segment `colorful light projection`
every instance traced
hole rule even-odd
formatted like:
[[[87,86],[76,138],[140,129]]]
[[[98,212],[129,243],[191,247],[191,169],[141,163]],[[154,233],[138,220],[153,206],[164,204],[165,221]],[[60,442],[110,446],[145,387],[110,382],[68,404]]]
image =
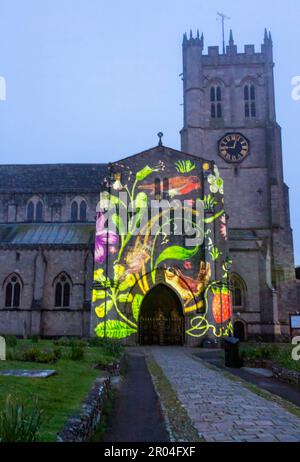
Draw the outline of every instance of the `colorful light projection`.
[[[200,338],[210,332],[217,337],[229,335],[233,332],[232,322],[231,297],[228,287],[229,264],[224,263],[222,280],[212,280],[212,267],[223,258],[222,248],[216,242],[227,240],[226,216],[223,205],[223,181],[216,166],[209,175],[210,163],[197,166],[189,160],[179,160],[174,163],[174,176],[170,175],[166,193],[169,198],[189,199],[187,207],[193,219],[191,224],[196,230],[199,217],[194,205],[196,200],[202,200],[206,213],[204,218],[205,232],[204,243],[193,248],[182,246],[165,231],[176,225],[173,217],[164,210],[160,210],[155,216],[148,217],[148,209],[150,198],[156,194],[155,183],[156,177],[166,169],[163,161],[154,167],[146,166],[135,174],[125,165],[119,165],[124,168],[122,173],[115,174],[110,190],[102,193],[101,208],[105,208],[108,202],[116,206],[118,211],[113,217],[117,232],[105,230],[105,219],[102,211],[97,214],[95,253],[95,265],[93,299],[96,314],[100,321],[95,330],[97,336],[103,338],[124,339],[138,332],[138,324],[141,305],[146,294],[158,283],[162,273],[166,283],[180,295],[190,326],[186,333],[191,337]],[[130,203],[135,205],[136,214],[128,216],[128,206],[120,198],[119,191],[126,191]],[[202,180],[207,182],[208,194],[200,196],[200,191],[204,189],[201,176],[194,173],[198,168],[202,173],[202,169],[207,171]],[[215,239],[216,229],[221,239]],[[125,227],[124,216],[128,217],[128,222]],[[152,235],[153,228],[158,230]],[[194,272],[198,265],[199,271]],[[193,176],[187,175],[193,171]]]

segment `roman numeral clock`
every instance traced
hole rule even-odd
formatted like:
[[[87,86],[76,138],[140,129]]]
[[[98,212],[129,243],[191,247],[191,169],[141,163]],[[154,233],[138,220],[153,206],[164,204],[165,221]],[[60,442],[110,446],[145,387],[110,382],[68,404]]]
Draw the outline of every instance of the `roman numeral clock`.
[[[249,141],[245,136],[240,133],[228,133],[219,140],[218,147],[218,152],[221,157],[227,162],[232,163],[237,163],[241,162],[249,155],[250,151],[250,145]]]

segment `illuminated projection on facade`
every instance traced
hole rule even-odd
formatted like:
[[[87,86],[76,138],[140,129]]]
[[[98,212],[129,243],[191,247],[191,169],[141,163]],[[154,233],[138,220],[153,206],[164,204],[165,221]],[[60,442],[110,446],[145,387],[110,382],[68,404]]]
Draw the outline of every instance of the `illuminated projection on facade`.
[[[126,344],[199,344],[206,337],[220,338],[232,334],[232,320],[231,297],[229,289],[229,275],[230,261],[227,254],[227,232],[223,181],[215,164],[159,145],[159,147],[110,165],[108,174],[102,189],[97,213],[93,299],[94,322],[92,328],[97,336],[103,338],[127,339]]]

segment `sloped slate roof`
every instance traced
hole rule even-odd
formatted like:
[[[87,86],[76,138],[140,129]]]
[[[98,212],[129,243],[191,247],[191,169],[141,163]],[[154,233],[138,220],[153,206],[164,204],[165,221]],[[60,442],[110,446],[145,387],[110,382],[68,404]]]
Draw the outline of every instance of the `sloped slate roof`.
[[[41,165],[37,164],[35,165],[0,165],[0,193],[35,193],[50,192],[54,193],[59,192],[99,192],[101,183],[107,174],[107,164],[47,164]]]
[[[55,164],[15,165],[0,165],[0,193],[60,193],[72,192],[93,193],[99,193],[101,183],[108,174],[109,164]],[[155,154],[163,160],[165,155],[179,154],[186,157],[204,161],[205,159],[198,157],[164,146],[157,146],[121,160],[124,161],[140,156],[145,156],[150,157]],[[112,165],[118,163],[113,161]]]
[[[21,223],[17,224],[0,224],[0,246],[38,246],[42,245],[61,246],[92,245],[94,242],[95,224],[91,223],[36,223],[28,224]]]

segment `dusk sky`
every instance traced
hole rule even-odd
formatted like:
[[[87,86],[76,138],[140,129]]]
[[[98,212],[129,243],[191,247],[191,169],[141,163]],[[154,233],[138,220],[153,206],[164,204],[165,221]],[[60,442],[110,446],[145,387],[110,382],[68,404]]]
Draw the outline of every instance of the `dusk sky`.
[[[182,71],[181,43],[183,32],[198,29],[204,33],[205,45],[221,45],[221,24],[216,19],[216,11],[222,11],[232,19],[226,23],[226,40],[231,27],[240,52],[245,44],[253,43],[260,49],[265,27],[271,30],[274,42],[277,113],[278,122],[283,129],[284,165],[286,183],[290,186],[291,211],[297,262],[300,266],[300,182],[299,139],[300,101],[294,101],[291,96],[292,88],[291,81],[294,76],[300,76],[300,0],[247,1],[221,0],[213,2],[197,0],[117,0],[107,2],[97,0],[0,0],[0,75],[6,79],[7,97],[5,102],[0,101],[0,163],[68,163],[113,161],[157,145],[157,131],[164,131],[164,144],[177,149],[181,147],[179,132],[182,127],[182,83],[179,75]]]

